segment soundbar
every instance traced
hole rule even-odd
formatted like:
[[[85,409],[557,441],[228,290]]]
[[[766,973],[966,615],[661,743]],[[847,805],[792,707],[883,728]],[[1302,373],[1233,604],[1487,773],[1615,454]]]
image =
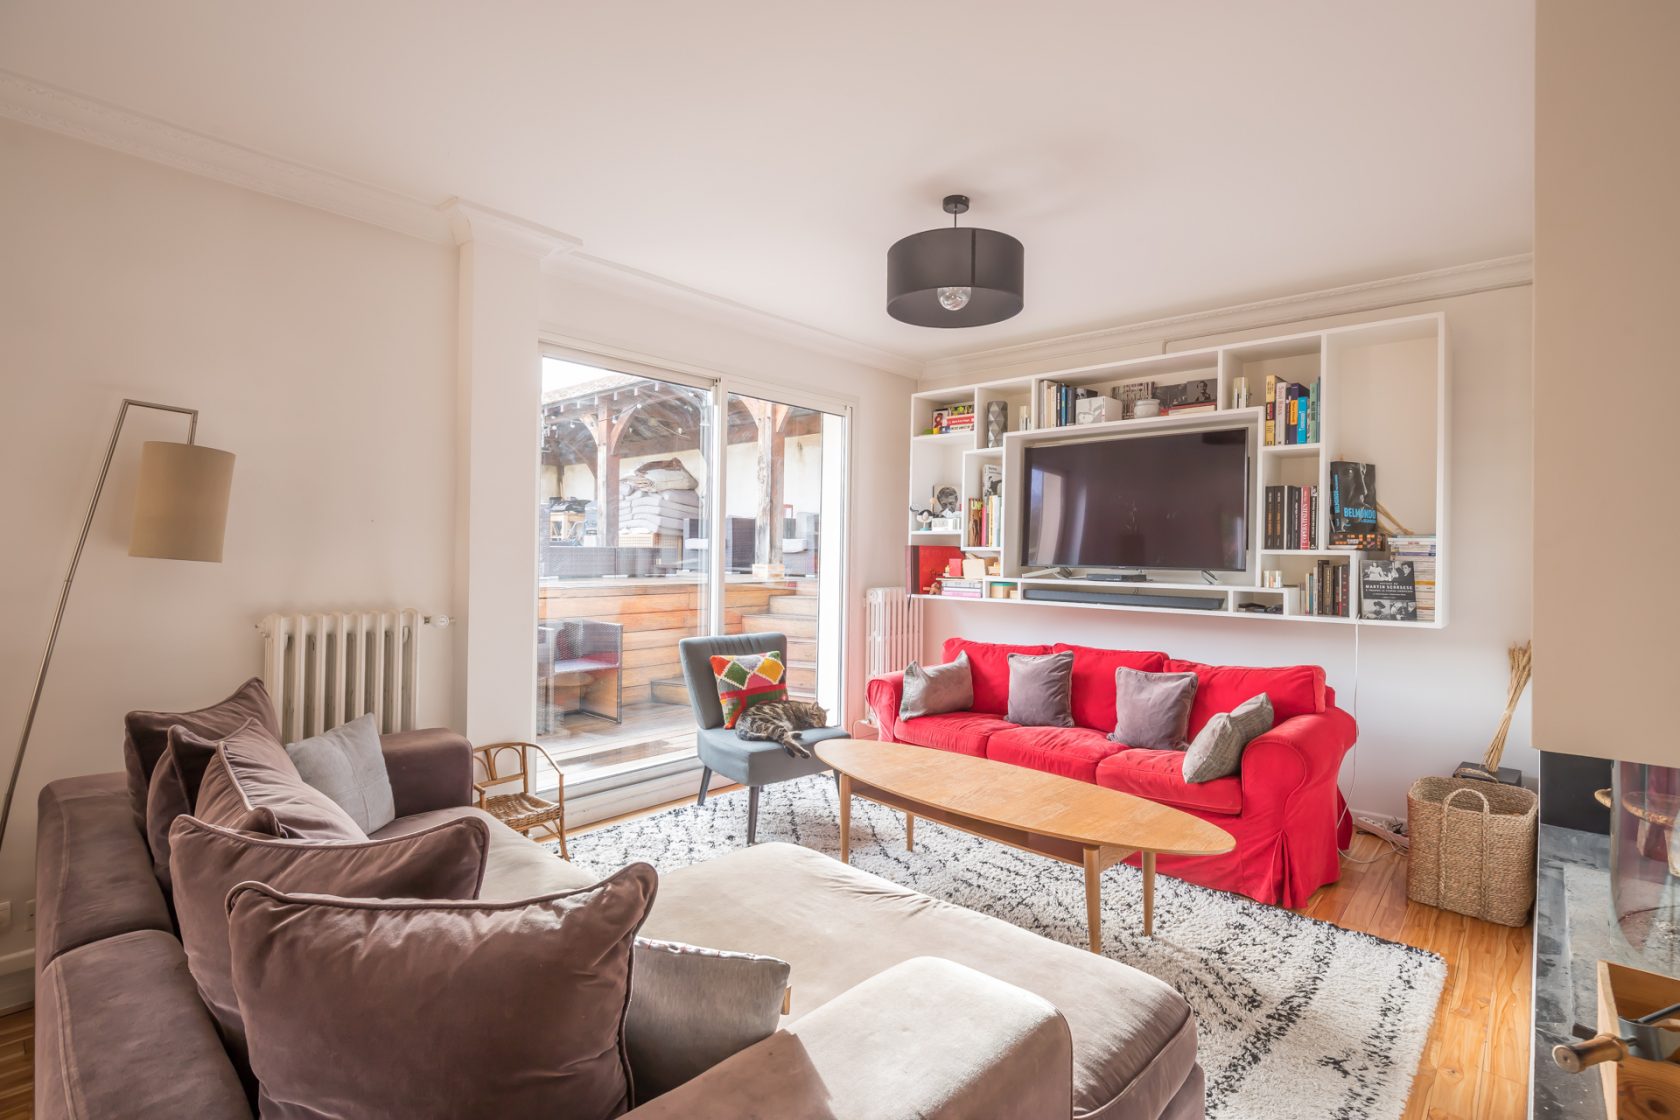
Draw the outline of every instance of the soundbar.
[[[1225,607],[1224,599],[1198,596],[1151,593],[1122,593],[1055,588],[1026,588],[1023,593],[1024,599],[1052,602],[1086,603],[1119,606],[1138,606],[1180,609],[1223,611]]]

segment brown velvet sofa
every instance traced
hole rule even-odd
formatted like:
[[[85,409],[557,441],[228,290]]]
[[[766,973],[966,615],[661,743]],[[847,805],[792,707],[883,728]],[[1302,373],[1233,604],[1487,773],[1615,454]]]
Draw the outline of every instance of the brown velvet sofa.
[[[1188,1120],[1205,1114],[1194,1017],[1178,993],[1143,973],[952,905],[935,901],[794,845],[766,844],[663,875],[645,935],[780,956],[792,964],[793,1008],[779,1032],[628,1114],[637,1120],[754,1118],[848,1120],[1090,1117]],[[191,977],[120,772],[55,780],[41,793],[38,831],[35,1109],[40,1118],[250,1120],[250,1106]],[[398,816],[378,837],[413,831],[447,818],[473,813],[469,746],[454,732],[431,730],[384,737]],[[481,897],[518,898],[592,883],[595,877],[486,817],[493,838]]]

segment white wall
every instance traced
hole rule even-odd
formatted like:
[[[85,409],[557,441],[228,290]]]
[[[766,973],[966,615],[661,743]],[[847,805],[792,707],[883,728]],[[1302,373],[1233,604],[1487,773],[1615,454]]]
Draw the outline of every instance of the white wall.
[[[1403,816],[1406,789],[1417,776],[1447,772],[1461,760],[1480,759],[1503,711],[1508,677],[1506,646],[1529,637],[1531,622],[1531,288],[1520,286],[1374,312],[1274,326],[1235,334],[1172,340],[1175,350],[1435,310],[1447,314],[1452,382],[1450,409],[1451,620],[1444,630],[1413,631],[1286,622],[1059,610],[1055,608],[929,602],[925,637],[930,657],[952,633],[986,640],[1079,642],[1118,647],[1160,649],[1177,656],[1222,664],[1322,664],[1342,706],[1357,716],[1360,742],[1343,771],[1343,785],[1356,808]],[[1522,768],[1532,782],[1537,770],[1525,700],[1510,734],[1503,764]],[[1112,357],[1136,357],[1141,349],[1133,344]]]
[[[908,457],[905,423],[913,381],[852,360],[801,348],[723,323],[708,321],[682,308],[654,303],[631,292],[611,290],[597,275],[562,271],[545,277],[541,315],[548,341],[687,372],[725,376],[731,389],[799,405],[802,392],[850,403],[854,410],[849,499],[853,526],[847,570],[845,693],[848,719],[863,711],[863,662],[864,588],[902,583],[905,543],[899,530]]]
[[[455,251],[0,120],[0,471],[6,532],[0,555],[0,738],[8,765],[61,581],[120,399],[127,396],[201,408],[200,441],[238,454],[223,564],[210,565],[129,558],[126,553],[136,462],[142,440],[184,438],[183,418],[133,413],[82,563],[0,858],[0,898],[12,899],[15,925],[0,937],[0,972],[32,941],[20,918],[32,888],[36,795],[52,777],[121,769],[122,713],[136,707],[189,709],[218,699],[262,667],[256,620],[271,610],[380,602],[450,612],[455,454]],[[451,723],[451,641],[432,630],[423,634],[423,721]]]
[[[1680,177],[1680,72],[1673,55],[1680,38],[1680,5],[1634,0],[1542,0],[1537,9],[1535,291],[1536,469],[1536,722],[1543,749],[1670,766],[1680,765],[1680,745],[1643,704],[1618,698],[1663,697],[1672,685],[1680,601],[1661,581],[1680,547],[1680,524],[1672,512],[1675,463],[1671,400],[1676,366],[1673,318],[1680,287],[1675,280],[1680,238],[1673,186]],[[1601,548],[1632,546],[1616,584],[1582,578],[1607,566]],[[1602,404],[1606,415],[1583,420]]]

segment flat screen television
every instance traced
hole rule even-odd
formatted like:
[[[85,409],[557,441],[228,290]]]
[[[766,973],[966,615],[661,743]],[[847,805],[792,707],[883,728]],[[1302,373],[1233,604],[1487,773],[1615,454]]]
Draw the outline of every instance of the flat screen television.
[[[1237,571],[1246,569],[1249,532],[1249,428],[1237,428],[1036,445],[1024,448],[1023,561],[1027,568],[1051,566]]]

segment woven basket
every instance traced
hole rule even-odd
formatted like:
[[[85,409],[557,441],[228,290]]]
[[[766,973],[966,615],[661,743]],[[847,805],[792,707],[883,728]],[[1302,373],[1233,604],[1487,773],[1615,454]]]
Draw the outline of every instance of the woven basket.
[[[1525,788],[1475,780],[1425,776],[1415,782],[1407,794],[1409,839],[1408,896],[1414,901],[1508,926],[1524,925],[1535,898],[1535,850],[1537,831],[1537,797]]]

